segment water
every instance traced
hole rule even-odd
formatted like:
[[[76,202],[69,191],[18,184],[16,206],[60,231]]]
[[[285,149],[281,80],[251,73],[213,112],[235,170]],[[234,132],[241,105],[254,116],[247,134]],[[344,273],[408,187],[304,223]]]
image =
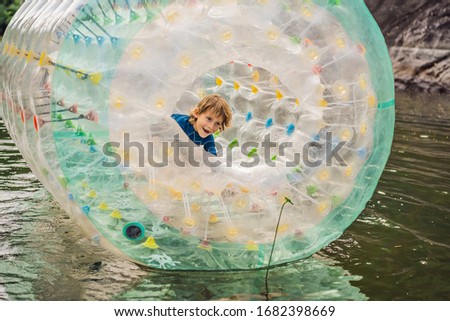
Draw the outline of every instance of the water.
[[[450,205],[450,170],[449,166],[450,106],[448,96],[434,96],[398,93],[396,131],[391,155],[373,198],[359,217],[338,240],[308,259],[272,269],[269,276],[269,299],[274,300],[450,300],[450,242],[448,238]],[[58,206],[30,171],[8,135],[3,124],[0,120],[0,300],[265,300],[265,271],[223,272],[163,272],[146,269],[123,260],[92,244],[66,214]]]

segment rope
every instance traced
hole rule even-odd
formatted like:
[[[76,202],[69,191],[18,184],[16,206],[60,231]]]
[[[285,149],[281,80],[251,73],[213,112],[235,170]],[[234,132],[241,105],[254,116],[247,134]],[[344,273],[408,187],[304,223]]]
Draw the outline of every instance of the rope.
[[[269,301],[268,293],[269,295],[268,286],[268,276],[271,262],[273,253],[274,252],[275,244],[277,236],[283,210],[284,210],[284,206],[288,203],[294,205],[290,199],[285,196],[285,200],[281,207],[275,231],[274,238],[272,245],[272,247],[267,266],[265,278],[265,293],[266,301]]]

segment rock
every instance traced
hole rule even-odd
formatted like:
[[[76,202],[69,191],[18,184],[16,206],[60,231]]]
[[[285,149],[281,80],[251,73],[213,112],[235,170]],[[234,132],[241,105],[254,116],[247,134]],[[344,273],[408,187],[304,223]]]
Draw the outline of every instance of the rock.
[[[425,0],[411,0],[406,2],[402,0],[365,0],[366,4],[381,28],[386,40],[393,64],[396,85],[397,89],[416,89],[436,93],[450,93],[450,38],[449,24],[450,20],[450,0],[436,2]]]

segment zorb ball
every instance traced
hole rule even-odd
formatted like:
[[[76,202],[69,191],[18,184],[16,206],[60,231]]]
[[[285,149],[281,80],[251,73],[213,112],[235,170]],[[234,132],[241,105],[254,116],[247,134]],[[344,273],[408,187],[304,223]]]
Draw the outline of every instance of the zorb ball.
[[[393,137],[394,115],[394,87],[391,63],[382,34],[362,0],[317,0],[291,1],[257,0],[140,1],[132,0],[102,1],[30,1],[25,2],[11,21],[1,43],[0,72],[3,119],[10,134],[29,166],[57,201],[78,223],[94,242],[137,263],[158,269],[179,270],[214,270],[255,269],[308,257],[339,237],[361,212],[372,195],[388,158]],[[219,94],[230,104],[233,114],[232,127],[213,135],[219,156],[213,156],[191,142],[171,114],[189,114],[199,101],[208,94]]]

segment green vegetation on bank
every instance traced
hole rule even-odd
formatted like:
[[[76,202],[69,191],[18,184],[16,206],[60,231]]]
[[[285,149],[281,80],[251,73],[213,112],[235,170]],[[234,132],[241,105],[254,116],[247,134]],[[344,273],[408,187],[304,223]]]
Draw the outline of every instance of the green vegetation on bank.
[[[0,0],[0,40],[7,26],[14,14],[20,6],[22,4],[23,0]]]

